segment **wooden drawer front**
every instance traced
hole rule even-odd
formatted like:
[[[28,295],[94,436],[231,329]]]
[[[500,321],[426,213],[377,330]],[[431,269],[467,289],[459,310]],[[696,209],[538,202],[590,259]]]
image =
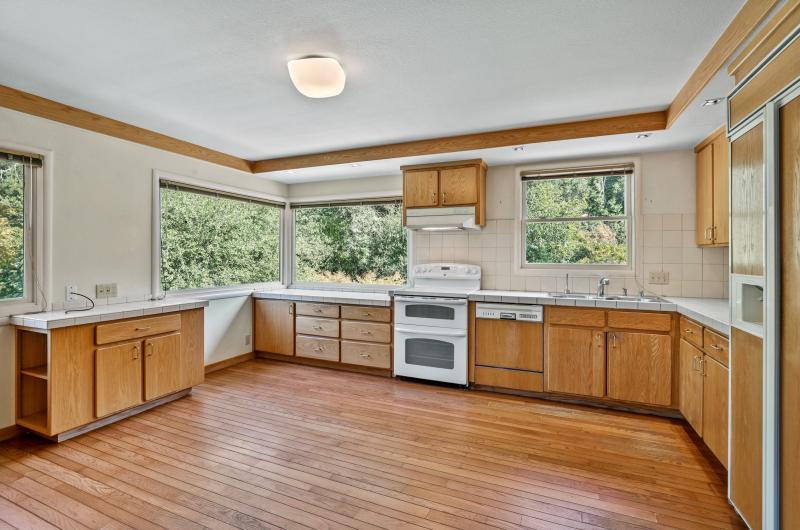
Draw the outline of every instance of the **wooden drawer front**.
[[[391,309],[386,307],[342,306],[341,309],[341,318],[351,320],[360,320],[382,322],[391,322]]]
[[[669,332],[672,328],[672,316],[668,313],[654,313],[642,311],[608,311],[608,326],[614,328]]]
[[[331,361],[339,361],[339,340],[298,335],[296,338],[296,356],[313,358]]]
[[[475,370],[475,383],[479,385],[483,385],[501,388],[537,392],[543,392],[543,377],[541,373],[537,373],[517,370],[498,368],[477,366]]]
[[[684,317],[681,317],[680,322],[680,331],[681,337],[699,348],[703,348],[703,327],[699,324]]]
[[[296,305],[296,315],[305,315],[332,318],[339,318],[339,306],[334,304],[310,303],[304,303],[298,302]]]
[[[343,363],[389,369],[391,366],[391,347],[387,344],[379,344],[344,341],[341,342],[341,362]]]
[[[602,310],[580,309],[561,307],[553,307],[551,306],[546,308],[546,317],[545,322],[548,324],[561,324],[591,327],[604,327],[606,324],[606,312]]]
[[[729,342],[727,338],[708,329],[703,329],[703,348],[704,352],[727,367],[729,364]]]
[[[372,323],[352,321],[341,321],[341,334],[342,338],[346,339],[375,342],[387,343],[391,341],[391,325],[384,323]]]
[[[166,333],[181,330],[181,318],[180,313],[176,312],[167,315],[99,325],[96,328],[96,343],[99,345]]]
[[[295,326],[297,334],[304,334],[321,336],[326,337],[339,337],[339,320],[321,318],[301,317],[297,316]]]

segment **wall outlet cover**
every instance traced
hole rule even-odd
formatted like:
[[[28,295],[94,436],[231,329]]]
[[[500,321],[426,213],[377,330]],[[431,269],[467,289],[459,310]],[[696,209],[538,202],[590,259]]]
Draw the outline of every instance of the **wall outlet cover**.
[[[653,271],[655,272],[650,272],[649,277],[649,284],[656,285],[664,285],[669,284],[669,272],[659,271]]]
[[[246,334],[244,339],[245,345],[250,345],[251,341],[251,336],[250,334]]]
[[[77,298],[74,293],[78,292],[78,288],[76,284],[67,284],[65,287],[65,300],[68,302],[74,302]]]

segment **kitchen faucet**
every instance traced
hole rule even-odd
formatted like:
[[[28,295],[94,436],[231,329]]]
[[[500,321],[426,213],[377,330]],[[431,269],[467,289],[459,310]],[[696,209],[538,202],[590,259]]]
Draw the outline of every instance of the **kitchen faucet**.
[[[597,296],[600,297],[604,297],[605,295],[605,288],[610,282],[610,280],[606,277],[601,277],[598,281],[597,292]]]
[[[566,277],[565,284],[564,294],[571,294],[571,291],[569,287],[569,273],[566,273]]]

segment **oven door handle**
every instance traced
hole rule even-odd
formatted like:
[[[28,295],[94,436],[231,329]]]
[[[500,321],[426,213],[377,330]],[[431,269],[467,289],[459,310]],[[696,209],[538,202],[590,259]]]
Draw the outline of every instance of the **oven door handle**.
[[[457,305],[459,306],[468,304],[466,299],[458,299],[434,297],[414,297],[400,296],[396,295],[394,300],[404,302],[423,302],[428,303],[432,302],[438,305]]]
[[[409,334],[428,335],[436,336],[455,337],[462,337],[466,336],[466,331],[456,331],[432,330],[431,331],[414,329],[404,328],[395,326],[395,331],[401,333]]]

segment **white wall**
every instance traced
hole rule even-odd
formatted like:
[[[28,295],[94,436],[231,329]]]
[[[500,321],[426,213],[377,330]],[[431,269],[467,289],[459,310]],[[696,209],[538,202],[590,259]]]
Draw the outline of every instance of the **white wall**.
[[[77,284],[80,292],[93,293],[95,283],[117,282],[119,298],[140,299],[150,293],[152,173],[154,169],[282,196],[288,193],[287,186],[250,174],[5,109],[0,109],[0,146],[7,142],[53,151],[52,227],[51,240],[52,279],[48,300],[57,305],[64,303],[64,289],[67,282]],[[244,345],[244,335],[252,333],[251,304],[246,298],[213,301],[206,311],[206,363],[212,363],[253,349]],[[0,326],[0,428],[14,424],[14,359],[13,334],[8,326]]]
[[[288,195],[290,199],[331,196],[368,193],[376,194],[402,192],[402,175],[393,175],[391,176],[382,176],[303,183],[289,185]]]

